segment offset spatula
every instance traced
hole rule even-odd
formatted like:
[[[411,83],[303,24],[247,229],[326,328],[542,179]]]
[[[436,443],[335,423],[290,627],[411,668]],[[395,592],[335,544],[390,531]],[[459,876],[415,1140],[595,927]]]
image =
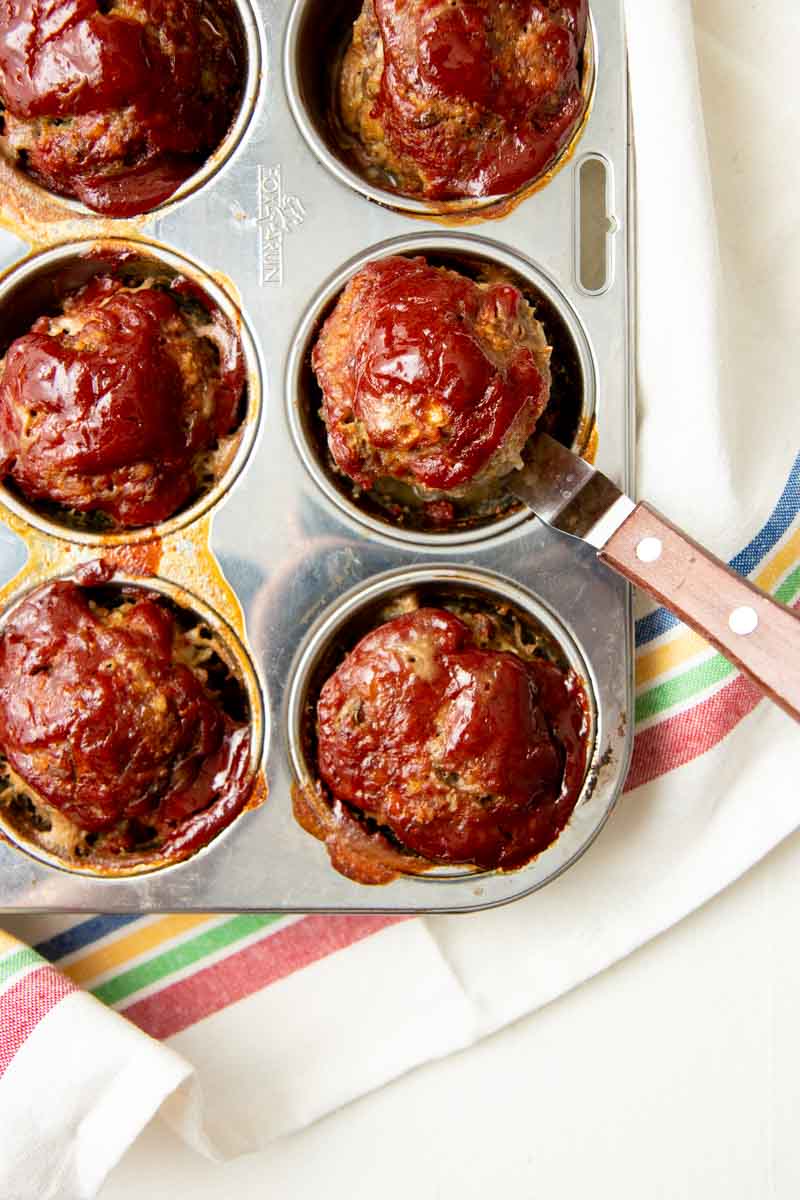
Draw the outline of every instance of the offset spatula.
[[[547,435],[541,433],[534,439],[532,461],[505,481],[508,488],[544,522],[595,547],[600,560],[651,595],[712,644],[794,719],[800,721],[800,617],[733,571],[644,502],[636,504],[600,472]]]

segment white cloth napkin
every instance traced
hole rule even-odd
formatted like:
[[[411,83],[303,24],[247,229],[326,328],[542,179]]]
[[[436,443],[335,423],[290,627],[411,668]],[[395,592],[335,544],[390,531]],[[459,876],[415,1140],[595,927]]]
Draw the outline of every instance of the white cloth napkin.
[[[95,1196],[110,1169],[166,1099],[173,1096],[183,1111],[185,1127],[198,1107],[198,1096],[191,1066],[174,1051],[148,1037],[86,993],[13,938],[0,933],[0,1194],[7,1200],[53,1200],[64,1197],[82,1200]],[[203,1150],[202,1138],[193,1137],[194,1145]]]
[[[800,740],[790,720],[763,702],[712,750],[625,796],[607,829],[585,858],[549,888],[508,908],[474,916],[404,921],[298,971],[176,1034],[168,1046],[194,1068],[205,1098],[204,1125],[186,1092],[185,1067],[155,1057],[131,1118],[117,1124],[131,1138],[163,1096],[179,1088],[163,1112],[193,1145],[227,1155],[255,1148],[394,1078],[420,1062],[450,1053],[564,993],[643,943],[716,894],[800,824],[795,785],[800,771]],[[725,558],[736,552],[760,529],[772,511],[800,444],[795,284],[800,266],[793,104],[798,18],[793,3],[769,6],[770,39],[764,40],[764,6],[697,0],[695,15],[703,66],[701,102],[690,0],[630,0],[630,57],[638,158],[640,354],[639,490]],[[69,1178],[52,1193],[30,1190],[31,1162],[63,1161],[77,1151],[83,1114],[93,1113],[97,1090],[83,1059],[75,1055],[69,1120],[58,1122],[67,1088],[53,1083],[46,1056],[35,1049],[50,1017],[31,1036],[27,1059],[14,1062],[0,1081],[0,1128],[13,1126],[13,1157],[0,1158],[0,1194],[20,1200],[35,1196],[86,1197],[118,1157],[121,1139],[92,1138],[95,1174]],[[112,1099],[102,1125],[113,1124],[114,1097],[124,1091],[125,1049],[141,1038],[142,1054],[155,1055],[150,1042],[110,1016],[94,1045],[106,1060],[105,1086]],[[32,918],[10,921],[17,935],[34,942],[65,923]],[[711,136],[711,167],[705,149],[703,109]],[[14,1092],[3,1090],[13,1070]]]

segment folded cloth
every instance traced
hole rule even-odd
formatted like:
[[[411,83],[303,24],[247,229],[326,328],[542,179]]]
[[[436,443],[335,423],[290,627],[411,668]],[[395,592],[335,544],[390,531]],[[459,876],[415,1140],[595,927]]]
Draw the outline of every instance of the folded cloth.
[[[32,950],[5,933],[0,933],[0,1158],[0,1194],[7,1200],[49,1200],[56,1197],[94,1197],[108,1172],[143,1127],[167,1098],[179,1092],[185,1127],[189,1129],[196,1106],[191,1066],[171,1049],[140,1032],[81,989]]]
[[[153,1077],[179,1089],[161,1111],[186,1138],[209,1153],[236,1154],[301,1126],[420,1063],[468,1044],[574,987],[714,896],[800,824],[793,782],[800,772],[800,740],[791,721],[761,698],[718,654],[663,611],[642,602],[637,619],[637,738],[628,789],[609,825],[584,859],[544,891],[505,909],[459,918],[212,916],[18,918],[6,923],[73,979],[192,1063],[205,1096],[203,1143],[195,1105],[185,1102],[186,1066],[152,1064]],[[765,7],[712,0],[690,0],[631,0],[628,13],[631,75],[638,160],[639,280],[639,491],[784,601],[795,604],[800,590],[800,419],[795,286],[800,260],[795,209],[799,168],[791,153],[797,21],[793,0]],[[93,1111],[93,1087],[82,1094],[82,1058],[74,1066],[76,1095],[68,1120],[29,1133],[29,1117],[49,1079],[24,1065],[25,1042],[5,1072],[16,1076],[14,1096],[0,1085],[8,1141],[19,1164],[38,1154],[42,1163],[77,1160],[83,1117]],[[125,1029],[118,1046],[154,1045],[117,1018],[97,1016],[109,1033],[91,1040],[95,1065],[108,1048],[107,1095],[119,1095],[126,1068],[107,1023]],[[12,1197],[89,1195],[86,1177],[36,1192],[9,1158],[0,1193]],[[132,1120],[119,1103],[120,1126],[129,1138],[159,1101],[158,1083]],[[117,1157],[119,1142],[94,1140],[95,1181]],[[43,1033],[61,1007],[78,1003],[70,992],[41,1023]],[[711,160],[706,153],[703,114],[710,134]]]

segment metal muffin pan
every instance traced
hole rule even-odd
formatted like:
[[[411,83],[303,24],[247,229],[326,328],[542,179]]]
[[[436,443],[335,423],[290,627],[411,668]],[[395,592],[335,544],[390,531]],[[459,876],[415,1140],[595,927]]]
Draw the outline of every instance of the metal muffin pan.
[[[622,0],[593,0],[594,79],[590,114],[579,138],[547,183],[496,218],[455,226],[373,202],[315,156],[291,111],[285,66],[305,1],[255,0],[247,51],[263,72],[258,98],[237,146],[204,182],[143,220],[118,222],[78,214],[67,205],[57,221],[20,227],[19,206],[0,199],[0,213],[42,251],[58,241],[118,237],[144,242],[143,253],[209,276],[237,308],[254,341],[250,383],[260,384],[261,402],[246,462],[203,514],[194,514],[162,539],[157,576],[205,603],[240,633],[252,657],[264,706],[264,766],[270,793],[266,803],[241,815],[225,833],[188,862],[134,878],[88,878],[44,864],[10,845],[0,844],[0,908],[18,911],[310,911],[457,912],[499,905],[531,892],[563,871],[588,847],[610,813],[624,780],[631,746],[632,624],[629,588],[597,562],[593,551],[520,514],[465,538],[400,536],[382,521],[371,525],[332,496],[302,447],[294,386],[315,305],[334,292],[357,262],[377,254],[432,250],[513,259],[553,298],[579,345],[586,403],[593,403],[599,434],[596,464],[624,487],[631,486],[633,429],[629,119]],[[479,578],[547,618],[583,671],[595,708],[594,752],[586,785],[569,825],[553,846],[528,867],[506,875],[457,872],[402,878],[381,888],[355,884],[331,870],[324,847],[299,828],[292,815],[289,728],[295,674],[319,631],[390,580],[411,574],[446,576],[469,586]],[[63,574],[104,552],[101,545],[66,539],[63,532],[32,529],[20,511],[0,512],[13,533],[0,537],[0,581],[8,580],[5,604],[36,582]],[[588,155],[602,159],[608,173],[609,273],[604,288],[588,293],[576,279],[577,174]],[[148,538],[135,534],[112,547],[122,568],[147,559]],[[12,581],[25,553],[17,534],[28,543],[28,562]]]

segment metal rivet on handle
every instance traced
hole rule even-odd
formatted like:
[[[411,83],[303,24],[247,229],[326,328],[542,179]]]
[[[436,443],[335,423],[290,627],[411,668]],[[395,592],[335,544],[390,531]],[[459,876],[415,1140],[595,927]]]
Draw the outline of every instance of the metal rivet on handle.
[[[738,635],[746,636],[753,633],[757,629],[759,622],[758,614],[751,606],[741,606],[732,611],[729,618],[729,625],[731,630]]]
[[[657,561],[660,557],[663,549],[661,540],[656,537],[646,537],[640,541],[636,547],[636,554],[640,561],[647,563],[651,563]]]

